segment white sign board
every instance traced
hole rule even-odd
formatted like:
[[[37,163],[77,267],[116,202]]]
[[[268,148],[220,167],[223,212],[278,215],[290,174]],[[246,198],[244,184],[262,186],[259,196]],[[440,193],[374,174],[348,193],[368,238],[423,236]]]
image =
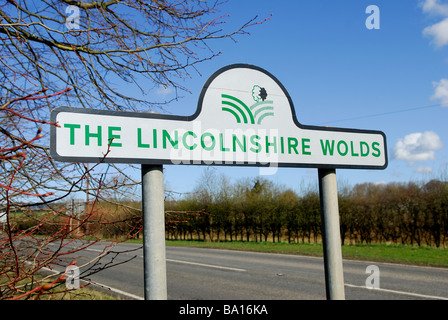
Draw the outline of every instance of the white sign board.
[[[239,64],[224,67],[211,76],[202,89],[195,114],[187,117],[148,113],[104,111],[61,107],[52,111],[51,120],[59,125],[51,128],[51,153],[55,160],[74,162],[97,162],[102,160],[106,162],[152,164],[184,164],[278,166],[298,167],[383,169],[387,167],[387,151],[385,134],[379,131],[333,128],[302,125],[297,121],[295,111],[290,97],[283,85],[273,76],[265,70],[251,65]]]

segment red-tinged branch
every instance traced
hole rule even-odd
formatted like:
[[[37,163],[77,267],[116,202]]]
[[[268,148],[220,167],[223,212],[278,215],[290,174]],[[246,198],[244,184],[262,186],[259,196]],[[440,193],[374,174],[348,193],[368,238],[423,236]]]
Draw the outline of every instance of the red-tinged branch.
[[[1,187],[9,191],[11,191],[19,193],[24,195],[40,197],[47,197],[55,194],[53,193],[55,192],[49,192],[41,194],[28,192],[13,188],[0,183],[0,187]]]
[[[74,88],[67,88],[61,91],[52,94],[48,94],[41,96],[36,96],[42,93],[45,93],[48,89],[46,88],[44,89],[39,91],[28,95],[26,96],[16,98],[11,100],[0,106],[0,110],[2,110],[6,109],[9,105],[19,101],[28,100],[34,100],[50,98],[59,95],[63,94],[73,89]]]
[[[37,123],[46,124],[54,125],[58,127],[61,127],[56,123],[51,123],[45,120],[32,119],[21,114],[11,109],[10,109],[6,108],[8,109],[3,109],[3,110],[11,113],[23,119],[33,122]]]

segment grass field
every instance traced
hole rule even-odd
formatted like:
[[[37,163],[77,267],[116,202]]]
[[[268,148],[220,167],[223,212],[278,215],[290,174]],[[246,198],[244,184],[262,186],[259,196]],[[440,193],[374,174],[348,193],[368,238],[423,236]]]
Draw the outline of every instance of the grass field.
[[[342,246],[342,254],[344,259],[361,260],[380,262],[387,262],[427,266],[448,267],[448,249],[429,247],[418,247],[403,245],[369,244],[361,244],[359,245],[346,245]],[[322,244],[295,244],[281,243],[259,242],[212,242],[190,241],[177,241],[170,240],[166,241],[166,246],[180,246],[210,248],[260,252],[288,254],[319,256],[323,256],[323,248]]]

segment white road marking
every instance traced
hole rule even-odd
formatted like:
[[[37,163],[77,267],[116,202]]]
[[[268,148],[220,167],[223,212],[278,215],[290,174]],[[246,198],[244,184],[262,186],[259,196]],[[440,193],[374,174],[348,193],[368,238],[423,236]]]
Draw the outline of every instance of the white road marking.
[[[121,290],[96,282],[89,280],[85,282],[87,282],[91,284],[105,288],[111,291],[119,294],[123,296],[126,296],[132,299],[139,300],[144,300],[144,298],[127,292]],[[80,279],[83,281],[86,281],[84,280]]]
[[[427,295],[409,292],[393,290],[389,289],[377,288],[368,288],[365,286],[361,286],[349,284],[346,283],[345,286],[349,287],[366,289],[369,290],[373,290],[386,292],[404,295],[413,296],[421,298],[433,299],[442,300],[448,300],[448,298],[446,297],[435,296],[431,295]]]
[[[117,293],[122,296],[125,296],[132,299],[139,300],[144,300],[144,298],[115,288],[90,280],[85,280],[81,278],[79,280],[87,283],[101,287],[102,287],[111,291]],[[52,273],[56,275],[64,273],[53,269],[50,269],[46,267],[42,267],[42,269],[48,272]]]
[[[248,270],[236,268],[231,267],[227,267],[223,266],[206,264],[199,263],[186,261],[180,260],[166,259],[166,261],[177,263],[193,265],[206,267],[220,269],[234,271],[241,272],[245,272]]]
[[[99,252],[102,253],[107,251],[105,249],[101,250],[97,249],[87,248],[84,250],[89,251],[95,252]]]

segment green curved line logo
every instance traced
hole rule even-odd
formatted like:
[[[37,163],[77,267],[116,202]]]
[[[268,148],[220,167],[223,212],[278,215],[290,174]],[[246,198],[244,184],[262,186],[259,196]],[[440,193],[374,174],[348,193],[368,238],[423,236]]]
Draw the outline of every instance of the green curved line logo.
[[[255,124],[260,125],[263,119],[269,116],[274,116],[274,109],[272,100],[266,100],[267,96],[267,93],[265,89],[255,84],[252,89],[252,98],[254,99],[255,103],[248,107],[244,102],[237,98],[233,96],[225,94],[221,94],[222,100],[222,110],[231,114],[235,119],[237,123],[251,124]]]

